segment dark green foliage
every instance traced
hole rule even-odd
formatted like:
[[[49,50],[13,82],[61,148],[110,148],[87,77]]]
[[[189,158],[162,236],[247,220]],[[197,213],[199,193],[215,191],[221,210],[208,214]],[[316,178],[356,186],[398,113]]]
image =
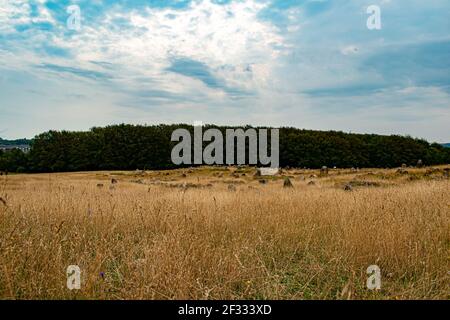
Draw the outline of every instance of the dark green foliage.
[[[17,149],[13,149],[8,151],[0,151],[0,171],[11,172],[26,172],[28,168],[28,156],[21,151]]]
[[[176,168],[171,161],[171,151],[176,142],[171,142],[171,133],[178,128],[185,128],[192,132],[194,127],[184,124],[170,125],[139,126],[122,124],[103,128],[94,128],[87,132],[49,131],[36,136],[31,143],[31,150],[27,155],[18,150],[0,152],[0,170],[12,172],[44,172],[106,170],[166,169]],[[450,163],[450,149],[438,144],[430,144],[426,141],[409,137],[360,134],[348,134],[343,132],[302,130],[294,128],[280,128],[280,166],[315,168],[327,167],[397,167],[404,163],[415,166],[420,158],[425,165],[433,165]],[[225,130],[230,127],[215,127],[222,131],[225,141]],[[213,126],[205,126],[205,130]]]

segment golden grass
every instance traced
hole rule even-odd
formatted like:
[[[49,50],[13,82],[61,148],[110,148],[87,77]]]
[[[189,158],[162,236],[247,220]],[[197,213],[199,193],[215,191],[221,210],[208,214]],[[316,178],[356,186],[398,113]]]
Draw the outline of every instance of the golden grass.
[[[221,168],[199,168],[192,171],[180,170],[165,172],[107,172],[2,176],[0,187],[0,232],[0,299],[281,299],[449,299],[450,202],[449,181],[438,172],[427,174],[425,169],[412,170],[406,175],[397,174],[394,170],[332,170],[327,177],[309,178],[313,174],[319,175],[319,171],[291,170],[283,174],[291,177],[294,188],[284,189],[282,177],[268,180],[267,184],[259,184],[252,175],[254,169],[246,168],[234,172]],[[82,273],[82,290],[68,290],[66,286],[66,270],[68,265],[79,265]],[[367,267],[375,264],[382,269],[382,288],[378,292],[366,289]],[[354,179],[376,181],[378,186],[361,187],[357,183],[352,192],[345,192],[341,186]],[[110,189],[110,178],[118,179],[118,183]],[[227,188],[230,182],[237,187],[235,193]],[[306,185],[311,180],[316,181],[315,187]]]

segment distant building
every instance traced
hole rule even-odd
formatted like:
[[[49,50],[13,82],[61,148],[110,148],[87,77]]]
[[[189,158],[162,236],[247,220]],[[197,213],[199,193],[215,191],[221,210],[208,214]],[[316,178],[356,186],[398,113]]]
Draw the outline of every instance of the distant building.
[[[28,145],[0,145],[0,150],[5,151],[13,150],[14,149],[18,149],[25,153],[28,153],[30,150],[30,146]]]

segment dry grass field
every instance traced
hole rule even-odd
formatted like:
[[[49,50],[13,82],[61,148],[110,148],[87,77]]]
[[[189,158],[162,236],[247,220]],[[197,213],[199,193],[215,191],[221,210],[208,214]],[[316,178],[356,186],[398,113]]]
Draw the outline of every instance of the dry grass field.
[[[0,299],[445,299],[449,299],[450,217],[450,181],[445,167],[396,169],[330,170],[329,174],[321,176],[319,170],[286,169],[279,177],[254,177],[254,168],[201,168],[162,172],[102,172],[59,174],[13,175],[0,176]],[[368,291],[366,268],[371,265],[379,265],[382,275],[382,290]],[[66,270],[69,265],[78,265],[81,269],[81,290],[68,290]],[[290,177],[293,188],[283,188],[284,177]]]

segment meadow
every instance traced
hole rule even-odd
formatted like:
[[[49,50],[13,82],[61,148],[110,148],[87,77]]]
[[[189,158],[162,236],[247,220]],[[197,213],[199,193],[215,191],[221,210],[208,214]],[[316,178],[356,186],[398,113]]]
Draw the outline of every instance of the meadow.
[[[450,217],[450,188],[447,165],[432,168],[374,169],[330,169],[326,175],[319,170],[289,169],[274,177],[255,176],[255,169],[250,167],[204,167],[166,171],[97,172],[4,175],[0,177],[0,299],[449,299]],[[370,290],[366,287],[367,267],[377,264],[381,270],[381,290]],[[69,290],[66,285],[68,265],[78,265],[81,270],[81,290]],[[293,187],[283,187],[288,177]]]

